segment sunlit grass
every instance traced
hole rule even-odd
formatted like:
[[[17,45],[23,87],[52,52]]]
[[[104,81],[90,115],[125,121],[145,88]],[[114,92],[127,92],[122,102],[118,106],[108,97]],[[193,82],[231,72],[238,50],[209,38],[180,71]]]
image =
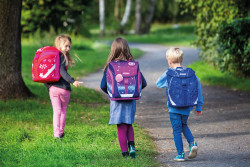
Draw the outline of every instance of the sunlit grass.
[[[32,39],[23,40],[22,53],[22,75],[27,86],[36,96],[32,98],[24,100],[14,100],[0,101],[0,162],[0,166],[43,167],[60,166],[64,167],[77,166],[135,166],[158,166],[153,157],[156,153],[154,150],[154,145],[151,139],[138,125],[134,125],[136,147],[139,156],[135,159],[126,159],[122,158],[117,136],[117,129],[115,125],[113,126],[108,125],[109,117],[109,102],[104,99],[102,94],[94,90],[83,87],[79,88],[72,88],[70,102],[68,107],[65,131],[65,136],[62,142],[55,141],[53,135],[53,125],[52,121],[53,113],[51,104],[49,97],[48,92],[43,84],[33,82],[31,76],[31,66],[35,52],[38,48],[42,47],[42,43],[31,43]],[[83,62],[78,62],[73,68],[69,68],[68,72],[75,78],[79,78],[89,73],[102,68],[106,61],[109,51],[109,47],[86,39],[83,43],[79,37],[78,39],[73,40],[73,49]],[[137,56],[141,55],[141,51],[136,50],[132,52]],[[44,45],[51,45],[49,42]]]
[[[208,84],[211,85],[216,85],[228,87],[239,90],[250,91],[250,86],[249,88],[250,83],[250,79],[248,78],[240,78],[234,77],[225,73],[220,72],[219,70],[215,68],[211,65],[202,61],[198,61],[188,66],[195,70],[197,76],[198,76],[202,83]]]
[[[179,24],[178,27],[174,27],[174,25],[172,24],[153,24],[149,34],[136,35],[134,32],[132,34],[122,35],[113,35],[113,31],[112,33],[107,32],[105,36],[106,37],[100,38],[99,35],[99,31],[97,31],[97,29],[92,30],[92,36],[93,36],[95,40],[113,40],[115,37],[120,36],[124,37],[129,42],[146,43],[150,43],[166,45],[175,46],[192,46],[192,42],[195,40],[194,29],[195,28],[194,24]]]

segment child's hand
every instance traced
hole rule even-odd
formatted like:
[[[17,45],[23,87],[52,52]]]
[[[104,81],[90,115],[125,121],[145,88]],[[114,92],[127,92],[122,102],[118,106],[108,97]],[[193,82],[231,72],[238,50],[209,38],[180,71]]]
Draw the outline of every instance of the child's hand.
[[[76,81],[72,84],[76,87],[80,87],[80,84],[83,84],[83,82]]]
[[[201,116],[202,115],[202,111],[195,111],[197,116]]]

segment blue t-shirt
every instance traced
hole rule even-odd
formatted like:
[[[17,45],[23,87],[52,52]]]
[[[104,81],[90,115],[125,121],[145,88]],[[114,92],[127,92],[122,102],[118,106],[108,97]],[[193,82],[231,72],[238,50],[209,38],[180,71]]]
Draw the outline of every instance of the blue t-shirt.
[[[169,112],[171,113],[175,113],[185,115],[189,115],[191,110],[193,110],[193,106],[187,107],[177,108],[169,106],[168,101],[167,104],[168,109],[169,107]],[[157,87],[162,88],[168,88],[167,77],[167,71],[169,70],[166,70],[157,81],[156,83]],[[196,108],[196,111],[202,111],[203,99],[201,85],[199,80],[197,76],[198,82],[198,100]]]

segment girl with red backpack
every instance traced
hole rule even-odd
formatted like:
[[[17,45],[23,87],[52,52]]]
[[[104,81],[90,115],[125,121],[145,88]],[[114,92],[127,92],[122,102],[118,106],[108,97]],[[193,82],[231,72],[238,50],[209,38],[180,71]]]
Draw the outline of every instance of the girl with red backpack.
[[[74,63],[69,53],[69,51],[71,47],[72,41],[71,43],[71,38],[67,35],[62,34],[55,38],[54,47],[58,49],[60,52],[60,74],[61,76],[59,80],[55,82],[45,83],[45,86],[48,88],[51,101],[53,109],[53,127],[54,135],[55,139],[62,140],[60,139],[64,137],[64,131],[66,119],[67,108],[69,101],[71,88],[70,83],[74,85],[76,87],[80,87],[81,82],[77,81],[73,78],[67,73],[68,65],[72,66]]]

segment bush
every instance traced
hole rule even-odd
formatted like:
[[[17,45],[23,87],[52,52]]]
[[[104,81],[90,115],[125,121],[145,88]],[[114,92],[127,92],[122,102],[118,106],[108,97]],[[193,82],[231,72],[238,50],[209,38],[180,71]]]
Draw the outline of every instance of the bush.
[[[197,37],[194,44],[200,49],[200,54],[203,60],[209,63],[214,65],[215,67],[219,67],[222,62],[219,57],[219,53],[220,47],[218,44],[219,30],[220,25],[224,22],[231,23],[234,19],[245,18],[248,16],[249,6],[248,0],[229,0],[225,1],[203,0],[178,0],[181,1],[184,9],[182,13],[188,12],[192,12],[196,18],[195,33]]]
[[[219,31],[219,35],[217,41],[220,48],[218,51],[219,54],[218,57],[219,64],[222,71],[228,71],[233,74],[237,76],[249,77],[250,75],[250,48],[249,44],[250,40],[250,33],[249,29],[250,25],[250,19],[241,19],[237,20],[234,20],[234,21],[230,23],[226,23],[224,22],[220,27]]]

